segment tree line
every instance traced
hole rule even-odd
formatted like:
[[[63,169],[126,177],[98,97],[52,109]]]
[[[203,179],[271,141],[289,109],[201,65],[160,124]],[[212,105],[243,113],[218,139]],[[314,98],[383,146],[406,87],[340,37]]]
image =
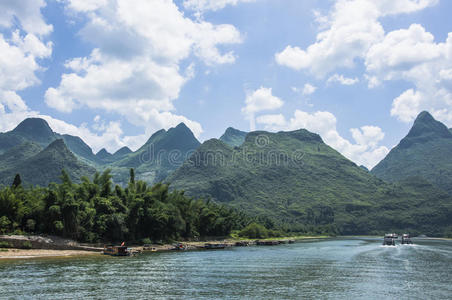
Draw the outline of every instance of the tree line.
[[[19,233],[52,234],[85,242],[150,241],[154,242],[215,236],[227,236],[234,230],[241,230],[253,221],[244,214],[232,208],[209,201],[187,197],[183,191],[172,191],[167,184],[159,183],[149,187],[144,181],[135,181],[134,169],[131,169],[129,182],[125,188],[113,184],[110,170],[95,174],[92,180],[87,177],[82,177],[79,183],[74,183],[63,169],[60,183],[52,183],[47,187],[23,187],[19,174],[14,180],[13,185],[0,189],[0,233]]]

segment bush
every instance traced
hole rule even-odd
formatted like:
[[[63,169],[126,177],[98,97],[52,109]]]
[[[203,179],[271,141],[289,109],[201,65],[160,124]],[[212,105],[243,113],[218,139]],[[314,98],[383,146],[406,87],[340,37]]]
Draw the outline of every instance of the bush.
[[[241,237],[252,238],[250,239],[258,238],[262,239],[263,238],[267,238],[268,236],[268,230],[262,225],[256,223],[252,223],[240,231],[238,235]]]
[[[26,241],[21,245],[21,249],[32,249],[32,243],[30,241]]]
[[[12,248],[12,244],[6,241],[0,241],[0,248]]]
[[[36,222],[36,221],[32,219],[28,219],[26,222],[26,227],[29,232],[33,232],[35,230]]]
[[[152,244],[152,241],[148,238],[143,238],[141,241],[142,245],[151,244]]]
[[[11,222],[6,216],[2,216],[1,218],[0,216],[0,233],[6,233],[10,231]]]

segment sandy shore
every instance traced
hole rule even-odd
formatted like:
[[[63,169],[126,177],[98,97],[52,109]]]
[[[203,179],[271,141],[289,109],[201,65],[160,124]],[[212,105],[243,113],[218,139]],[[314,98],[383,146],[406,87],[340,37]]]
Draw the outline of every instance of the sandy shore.
[[[64,250],[42,249],[22,249],[12,248],[10,249],[0,249],[0,260],[5,259],[31,259],[35,258],[66,257],[87,256],[98,255],[102,253],[101,249],[99,252],[94,251],[74,250]],[[255,239],[251,240],[237,239],[224,239],[222,240],[218,240],[190,242],[181,242],[186,248],[186,250],[195,250],[202,249],[206,243],[223,244],[227,247],[234,247],[236,242],[248,242],[252,245],[255,245]],[[288,237],[267,239],[265,240],[273,240],[282,241],[295,240],[299,241],[312,239],[327,238],[325,237],[297,236],[299,237],[286,238]],[[175,244],[153,245],[152,246],[157,252],[164,251],[169,251],[173,249]],[[142,246],[127,245],[130,247],[138,251],[143,250]]]
[[[0,252],[0,259],[24,259],[33,258],[56,257],[63,257],[80,256],[99,255],[101,252],[84,251],[78,250],[60,250],[38,249],[30,249],[26,250],[22,249],[6,249],[1,251]]]

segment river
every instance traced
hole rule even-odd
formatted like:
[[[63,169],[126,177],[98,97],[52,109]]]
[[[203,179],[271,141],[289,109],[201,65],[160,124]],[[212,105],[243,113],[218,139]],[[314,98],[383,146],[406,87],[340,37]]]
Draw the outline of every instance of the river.
[[[58,259],[42,259],[7,261],[0,261],[0,298],[79,299],[83,298],[110,299],[192,299],[303,299],[318,298],[351,299],[452,299],[452,241],[414,239],[415,245],[381,246],[381,239],[364,238],[335,239],[308,241],[289,245],[244,247],[220,250],[152,253],[122,258],[98,256]]]

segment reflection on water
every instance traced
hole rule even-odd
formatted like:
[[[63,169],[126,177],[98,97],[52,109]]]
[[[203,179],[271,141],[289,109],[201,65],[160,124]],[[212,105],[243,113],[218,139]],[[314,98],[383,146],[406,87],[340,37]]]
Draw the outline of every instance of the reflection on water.
[[[452,241],[415,240],[415,245],[381,246],[381,239],[351,239],[335,239],[269,247],[249,247],[210,251],[145,254],[137,257],[115,258],[103,256],[73,259],[28,260],[0,262],[0,297],[11,298],[41,298],[48,299],[83,298],[168,298],[245,298],[249,299],[276,298],[281,299],[320,298],[348,299],[352,298],[441,299],[452,297]]]

